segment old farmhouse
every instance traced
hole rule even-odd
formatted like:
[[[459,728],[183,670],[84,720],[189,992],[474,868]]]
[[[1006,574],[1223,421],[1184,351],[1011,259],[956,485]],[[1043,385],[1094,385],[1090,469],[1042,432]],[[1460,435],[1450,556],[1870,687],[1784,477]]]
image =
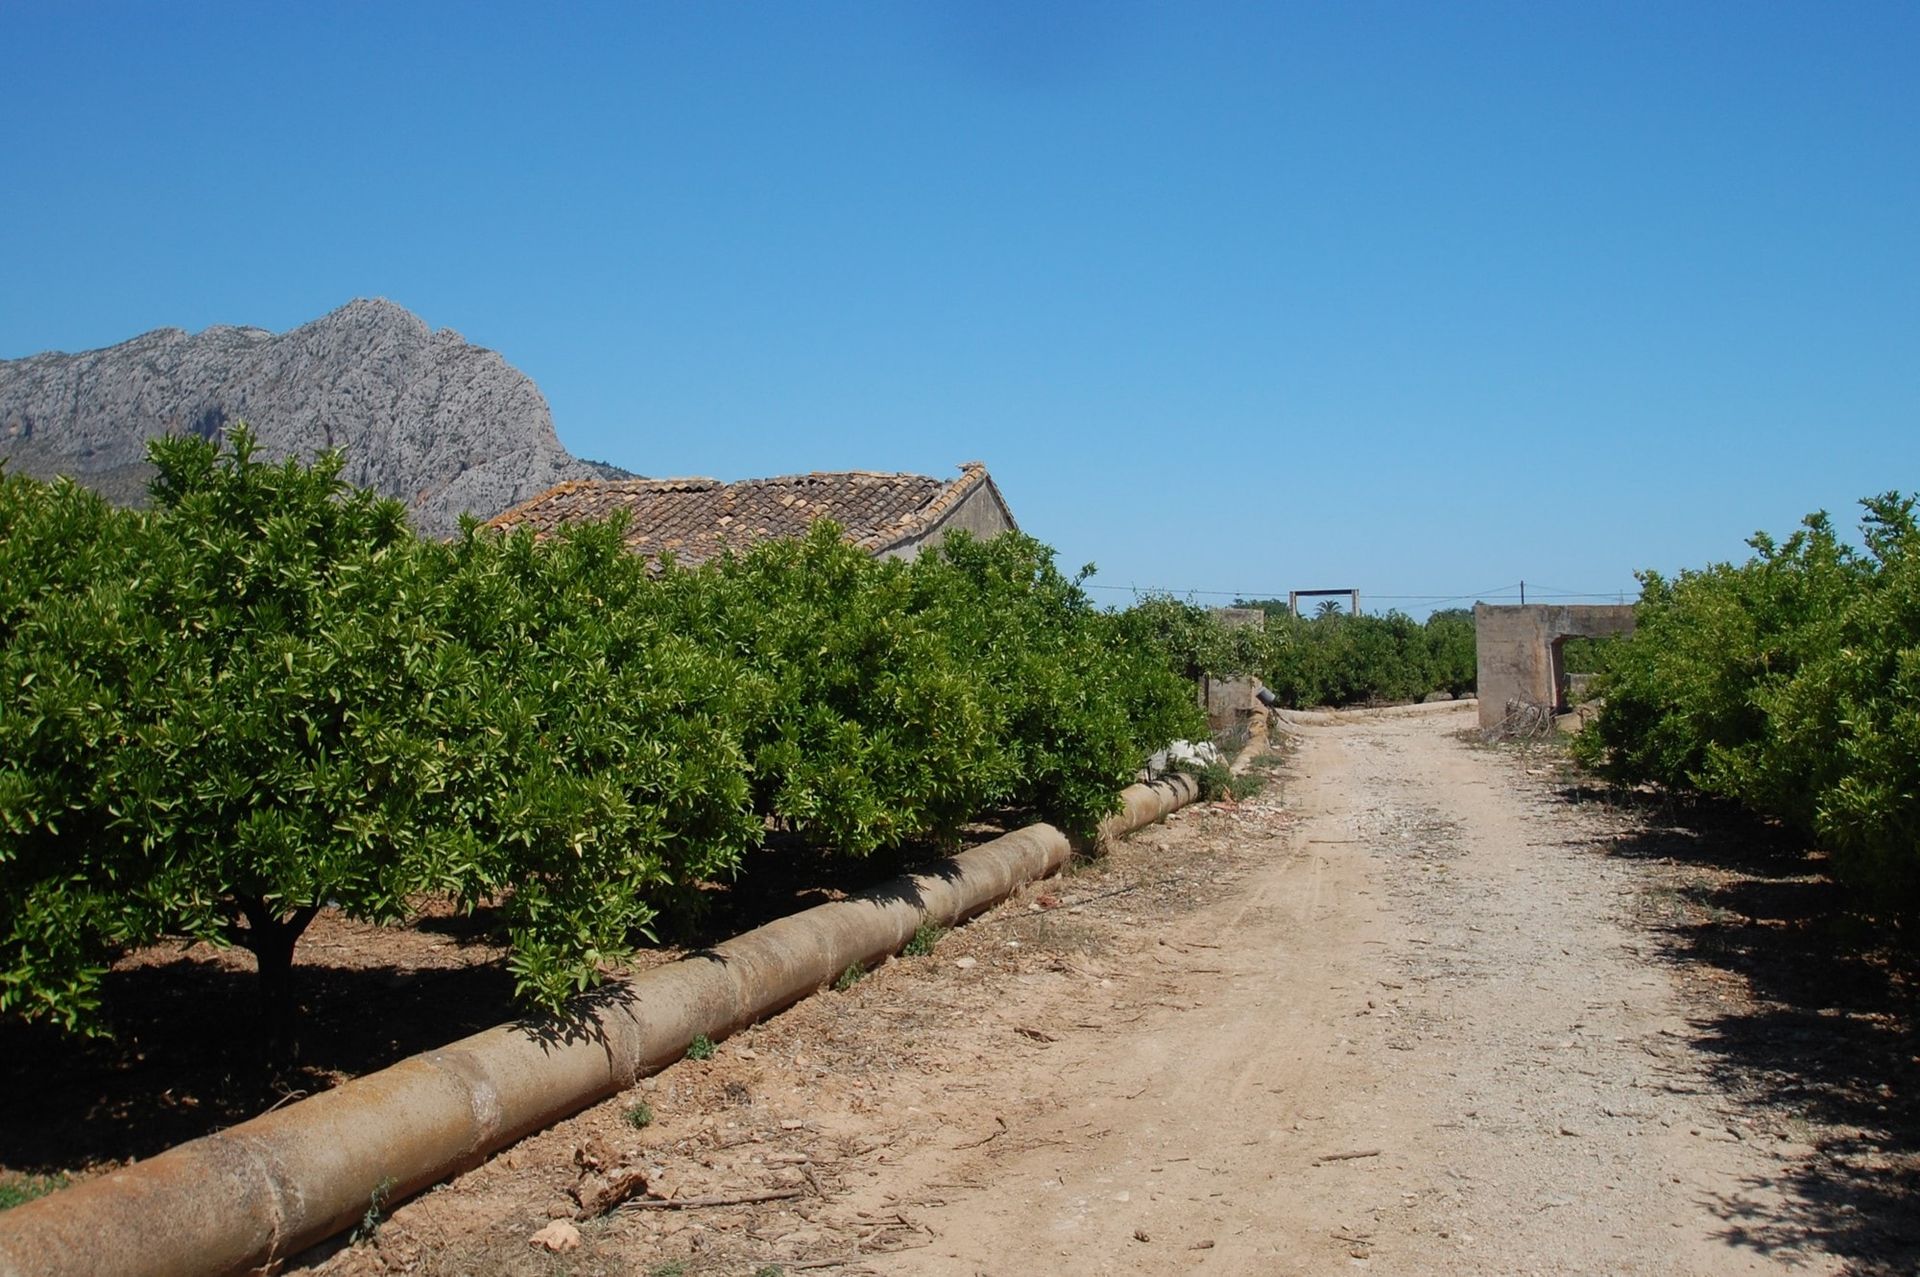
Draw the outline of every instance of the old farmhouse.
[[[729,551],[742,551],[762,540],[803,536],[816,521],[831,519],[844,529],[848,540],[879,557],[911,557],[957,528],[983,538],[1018,527],[982,462],[966,462],[958,478],[948,481],[920,475],[858,471],[826,472],[727,483],[705,478],[565,482],[493,518],[488,525],[506,531],[528,526],[544,537],[568,522],[599,519],[623,510],[628,516],[627,545],[652,560],[670,553],[679,564],[695,566]]]

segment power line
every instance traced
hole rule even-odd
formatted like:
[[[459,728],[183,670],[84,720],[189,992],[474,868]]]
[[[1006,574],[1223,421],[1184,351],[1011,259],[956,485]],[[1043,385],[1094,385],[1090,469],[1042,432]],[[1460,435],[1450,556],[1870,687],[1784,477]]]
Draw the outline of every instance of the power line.
[[[1138,594],[1203,595],[1248,598],[1282,598],[1288,594],[1288,590],[1227,590],[1180,587],[1114,585],[1087,583],[1082,588],[1130,592]],[[1411,601],[1434,601],[1476,597],[1516,589],[1518,585],[1499,587],[1495,590],[1448,595],[1440,594],[1382,594],[1362,592],[1366,598]]]
[[[1288,594],[1288,590],[1232,590],[1083,583],[1085,589],[1129,592],[1135,595],[1162,594],[1178,597],[1195,596],[1226,597],[1245,599],[1282,599]],[[1365,599],[1399,602],[1421,602],[1441,604],[1474,599],[1485,599],[1519,594],[1520,582],[1484,590],[1446,594],[1389,594],[1361,592]],[[1571,591],[1528,588],[1525,592],[1529,599],[1599,599],[1638,598],[1638,586],[1634,588],[1597,591]]]

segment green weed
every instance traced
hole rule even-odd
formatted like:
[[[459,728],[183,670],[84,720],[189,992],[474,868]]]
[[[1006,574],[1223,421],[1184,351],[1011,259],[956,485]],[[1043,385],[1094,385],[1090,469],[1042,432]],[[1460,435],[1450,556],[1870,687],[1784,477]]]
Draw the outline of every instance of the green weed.
[[[1236,801],[1247,799],[1259,793],[1265,786],[1268,779],[1265,775],[1252,771],[1229,777],[1228,791]]]
[[[1225,762],[1216,760],[1205,764],[1178,762],[1174,763],[1174,770],[1191,775],[1198,782],[1200,800],[1209,802],[1216,801],[1229,793],[1233,777],[1230,769]]]
[[[65,1174],[50,1176],[19,1175],[0,1177],[0,1211],[6,1210],[65,1187],[69,1181]]]
[[[397,1182],[394,1177],[383,1177],[370,1194],[368,1207],[349,1239],[349,1244],[357,1244],[371,1239],[384,1219],[386,1206],[390,1195]]]
[[[704,1034],[700,1034],[695,1037],[688,1046],[685,1057],[692,1060],[708,1060],[714,1057],[716,1047],[711,1038]]]
[[[926,956],[931,955],[940,940],[949,929],[934,922],[926,922],[919,926],[903,950],[905,956]]]

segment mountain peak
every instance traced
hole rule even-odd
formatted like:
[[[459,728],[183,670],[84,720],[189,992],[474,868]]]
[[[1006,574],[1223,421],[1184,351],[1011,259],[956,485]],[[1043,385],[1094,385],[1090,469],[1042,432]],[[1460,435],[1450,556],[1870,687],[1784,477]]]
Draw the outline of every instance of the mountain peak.
[[[425,321],[405,307],[386,298],[355,298],[304,326],[342,326],[403,328],[422,332],[432,331]]]
[[[567,479],[603,477],[606,469],[571,457],[556,437],[547,403],[533,382],[494,352],[470,344],[448,328],[435,332],[413,312],[387,299],[359,298],[285,334],[219,324],[192,335],[165,328],[103,350],[0,361],[0,454],[16,472],[44,476],[67,474],[119,501],[137,504],[153,471],[143,458],[147,440],[171,433],[217,434],[244,420],[258,433],[264,455],[310,457],[324,448],[344,449],[347,481],[403,500],[422,533],[447,534],[467,512],[485,518]]]

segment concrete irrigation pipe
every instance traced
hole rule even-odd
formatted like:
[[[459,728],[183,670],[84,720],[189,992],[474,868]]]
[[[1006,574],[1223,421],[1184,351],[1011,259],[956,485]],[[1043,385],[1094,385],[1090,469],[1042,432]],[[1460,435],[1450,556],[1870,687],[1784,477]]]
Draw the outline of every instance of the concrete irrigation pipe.
[[[851,965],[876,962],[902,949],[923,921],[959,922],[1056,869],[1071,855],[1067,837],[1052,825],[1036,824],[960,854],[936,872],[903,877],[852,898],[809,909],[608,987],[587,1000],[577,1023],[548,1031],[502,1025],[0,1214],[0,1277],[231,1274],[267,1268],[359,1221],[376,1198],[394,1202],[480,1163],[492,1152],[630,1086],[638,1077],[678,1060],[695,1036],[721,1037],[813,993]],[[1197,784],[1185,775],[1125,790],[1122,810],[1102,825],[1103,842],[1157,820],[1197,797]]]

